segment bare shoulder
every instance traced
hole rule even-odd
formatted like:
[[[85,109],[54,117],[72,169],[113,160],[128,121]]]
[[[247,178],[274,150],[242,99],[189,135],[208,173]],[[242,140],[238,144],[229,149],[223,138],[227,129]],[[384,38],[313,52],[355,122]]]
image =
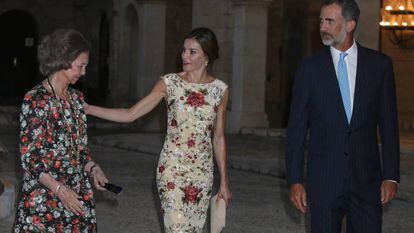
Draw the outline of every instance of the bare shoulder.
[[[165,92],[167,90],[165,81],[162,79],[158,79],[153,88],[153,91],[163,91]]]

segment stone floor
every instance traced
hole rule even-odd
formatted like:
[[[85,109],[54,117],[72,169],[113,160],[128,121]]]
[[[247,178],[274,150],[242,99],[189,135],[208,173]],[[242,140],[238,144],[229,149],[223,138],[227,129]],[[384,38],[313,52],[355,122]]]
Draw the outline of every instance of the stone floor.
[[[288,199],[288,190],[284,176],[284,155],[283,131],[253,131],[246,135],[228,135],[228,152],[229,178],[234,197],[227,213],[227,226],[222,233],[309,233],[308,215],[300,215],[291,205]],[[148,134],[129,132],[125,130],[90,130],[90,146],[94,157],[101,165],[111,181],[124,187],[124,191],[121,195],[116,196],[108,192],[96,192],[98,225],[100,233],[160,233],[162,224],[159,212],[159,200],[155,188],[154,177],[158,154],[163,140],[163,134]],[[414,138],[407,134],[401,134],[402,149],[401,160],[401,181],[397,198],[389,205],[384,208],[383,233],[406,233],[413,232],[414,224]],[[0,178],[11,180],[18,189],[21,170],[17,153],[17,138],[16,129],[0,129],[0,139],[10,154],[4,159],[0,159]],[[10,227],[13,221],[13,215],[5,219],[0,219],[0,233],[10,232]],[[208,233],[208,223],[203,231]]]

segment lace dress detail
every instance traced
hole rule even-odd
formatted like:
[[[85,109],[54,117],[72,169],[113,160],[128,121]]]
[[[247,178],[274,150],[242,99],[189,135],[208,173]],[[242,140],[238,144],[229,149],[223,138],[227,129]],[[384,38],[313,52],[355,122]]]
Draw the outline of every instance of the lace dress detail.
[[[192,233],[201,232],[205,221],[212,189],[214,164],[211,138],[218,109],[227,86],[224,82],[217,79],[209,83],[201,84],[189,83],[176,74],[167,74],[161,78],[165,82],[167,89],[167,95],[165,99],[168,113],[167,132],[163,148],[160,155],[157,171],[157,186],[160,197],[162,210],[164,217],[165,233]]]

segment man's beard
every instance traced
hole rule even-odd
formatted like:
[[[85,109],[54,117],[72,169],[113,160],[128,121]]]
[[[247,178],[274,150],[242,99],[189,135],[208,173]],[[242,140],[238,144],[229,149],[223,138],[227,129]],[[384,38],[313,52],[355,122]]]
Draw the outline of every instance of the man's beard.
[[[334,46],[338,44],[340,44],[344,42],[346,37],[346,31],[344,30],[342,30],[340,34],[336,38],[332,35],[326,32],[320,32],[321,36],[322,42],[325,46]]]

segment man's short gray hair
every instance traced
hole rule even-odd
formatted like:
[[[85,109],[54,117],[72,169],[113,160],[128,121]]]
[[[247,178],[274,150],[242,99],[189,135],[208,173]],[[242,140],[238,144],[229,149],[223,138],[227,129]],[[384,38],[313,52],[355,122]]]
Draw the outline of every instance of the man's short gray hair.
[[[336,4],[340,6],[342,10],[342,15],[345,19],[347,21],[355,21],[357,24],[359,19],[360,11],[358,5],[354,0],[325,0],[322,6],[326,6],[334,4]]]

